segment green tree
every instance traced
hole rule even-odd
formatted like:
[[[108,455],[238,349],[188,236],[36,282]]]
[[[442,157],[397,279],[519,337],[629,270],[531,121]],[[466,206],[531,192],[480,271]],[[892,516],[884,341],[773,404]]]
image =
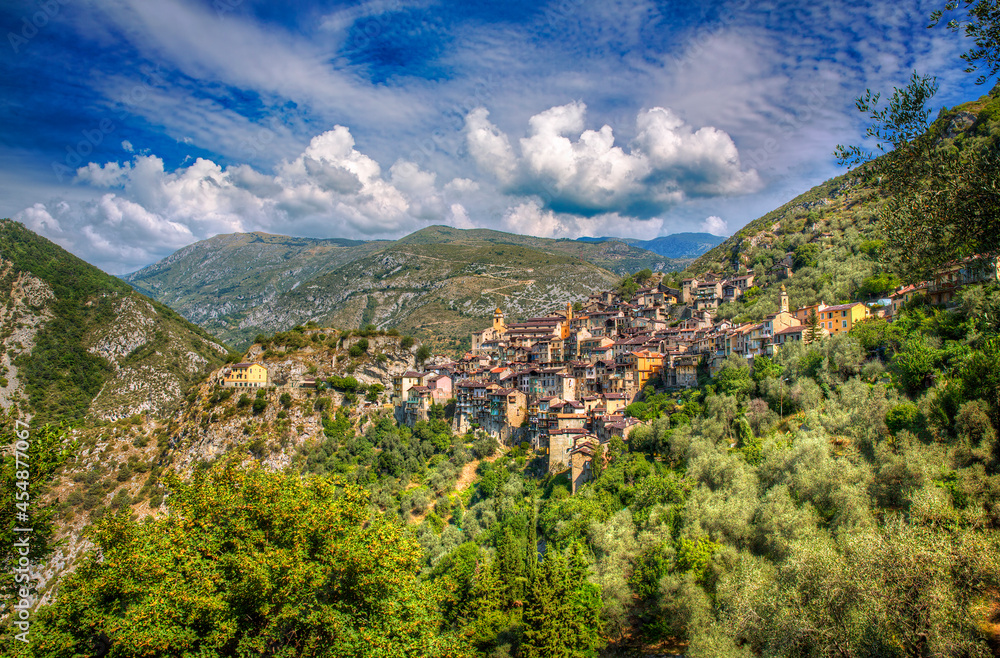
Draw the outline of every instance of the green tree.
[[[956,430],[961,443],[962,450],[968,458],[986,462],[1000,456],[997,452],[997,436],[988,413],[988,406],[981,401],[975,400],[962,405],[956,418]]]
[[[763,381],[781,376],[782,370],[781,366],[774,362],[770,357],[764,356],[758,356],[753,361],[753,369],[752,376],[754,381],[759,383]]]
[[[13,451],[0,456],[0,556],[0,600],[4,600],[22,587],[28,586],[34,596],[33,583],[24,583],[18,576],[24,572],[14,573],[21,557],[26,557],[32,567],[37,567],[53,551],[54,505],[43,503],[54,473],[74,452],[76,445],[68,442],[64,425],[30,427],[7,415],[0,417],[0,445],[12,447]],[[28,555],[21,556],[14,543],[28,538]],[[15,528],[31,528],[31,535],[15,532]],[[27,520],[17,517],[19,513],[28,514]],[[18,466],[18,456],[23,464]]]
[[[944,9],[933,12],[930,27],[938,25],[944,16],[946,10],[949,14],[962,8],[966,13],[965,21],[953,17],[947,24],[948,28],[957,32],[964,31],[966,37],[974,40],[975,46],[961,55],[968,66],[965,72],[985,71],[976,79],[976,84],[983,84],[1000,72],[1000,8],[995,0],[948,0]]]
[[[442,600],[446,617],[453,622],[469,607],[477,569],[480,565],[480,549],[474,542],[465,542],[438,561],[431,573],[431,578],[442,591]],[[455,511],[462,509],[460,502]]]
[[[587,564],[579,544],[574,543],[565,555],[553,549],[548,552],[540,565],[538,576],[533,584],[524,608],[524,631],[520,650],[523,658],[576,657],[596,656],[596,650],[605,644],[599,633],[600,625],[601,595],[599,588],[586,581]]]
[[[808,330],[805,336],[805,339],[808,344],[813,344],[820,340],[822,334],[818,315],[814,307],[807,316],[806,323]]]
[[[481,652],[485,653],[499,644],[513,645],[518,641],[523,607],[513,605],[505,597],[505,586],[495,561],[490,564],[480,564],[471,591],[468,604],[464,609],[465,615],[463,633]]]
[[[818,258],[822,248],[818,244],[810,243],[806,243],[795,249],[794,254],[793,266],[797,269],[805,267],[816,267],[818,263]]]
[[[371,513],[366,493],[355,487],[338,487],[326,480],[272,472],[258,467],[217,466],[197,474],[190,483],[171,482],[170,515],[137,523],[124,514],[105,517],[93,535],[98,551],[83,560],[76,572],[63,583],[57,602],[39,611],[27,655],[60,658],[87,654],[95,644],[105,644],[114,656],[195,655],[207,657],[242,655],[301,656],[400,656],[465,655],[461,639],[444,630],[431,586],[422,585],[415,576],[422,557],[416,541],[381,515]]]
[[[899,375],[901,387],[911,394],[915,394],[931,383],[940,371],[940,352],[931,345],[927,337],[922,334],[912,336],[905,341],[900,351],[895,354],[892,360],[893,369]]]
[[[976,350],[963,362],[959,373],[967,400],[982,399],[989,405],[991,418],[994,427],[1000,427],[1000,338],[992,338],[985,341],[981,349]]]
[[[848,166],[863,165],[861,171],[866,182],[879,190],[887,198],[880,208],[880,226],[886,238],[883,253],[890,267],[912,282],[927,279],[945,263],[973,255],[1000,256],[1000,186],[996,186],[996,172],[1000,164],[1000,143],[996,140],[969,140],[942,145],[944,117],[928,131],[929,103],[939,88],[935,78],[914,73],[908,86],[895,89],[886,106],[879,108],[880,95],[868,91],[855,102],[861,112],[868,114],[871,121],[865,135],[876,142],[877,153],[854,146],[837,146],[836,154],[840,163]],[[950,12],[962,7],[966,10],[966,21],[951,20],[948,25],[955,30],[965,29],[976,45],[963,56],[972,71],[984,66],[986,71],[977,82],[982,83],[997,73],[1000,56],[1000,12],[996,0],[949,1],[944,9]],[[932,15],[932,27],[943,18],[942,10]]]
[[[528,534],[525,548],[526,552],[525,569],[526,578],[529,584],[534,582],[537,575],[538,559],[538,547],[537,526],[538,522],[536,501],[532,498],[532,506],[528,529]]]
[[[723,365],[715,379],[719,391],[728,395],[733,395],[740,398],[748,393],[752,385],[751,372],[746,360],[735,355],[729,355]]]
[[[619,284],[617,290],[618,294],[624,299],[629,299],[634,296],[640,287],[639,283],[631,276],[626,276]]]
[[[858,289],[858,297],[863,299],[882,295],[890,292],[896,289],[900,284],[899,278],[889,272],[884,272],[867,278],[863,281]]]

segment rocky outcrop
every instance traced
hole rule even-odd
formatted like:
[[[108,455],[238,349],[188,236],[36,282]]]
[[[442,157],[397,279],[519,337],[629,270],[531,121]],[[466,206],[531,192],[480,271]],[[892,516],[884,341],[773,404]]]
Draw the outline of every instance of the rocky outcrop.
[[[35,343],[35,337],[40,328],[53,316],[49,307],[55,296],[50,286],[40,279],[24,272],[16,272],[10,261],[0,259],[0,343],[2,350],[0,357],[0,405],[5,411],[23,398],[24,385],[19,376],[16,360],[23,354],[30,353]]]
[[[977,120],[977,116],[970,112],[958,112],[949,119],[948,123],[943,132],[942,139],[953,139],[970,128]]]

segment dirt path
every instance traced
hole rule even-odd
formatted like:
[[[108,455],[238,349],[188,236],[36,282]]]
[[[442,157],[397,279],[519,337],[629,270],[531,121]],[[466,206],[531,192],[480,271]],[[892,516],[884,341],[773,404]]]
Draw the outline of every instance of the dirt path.
[[[454,488],[458,492],[462,491],[472,483],[476,476],[476,470],[481,461],[492,462],[496,461],[505,451],[505,446],[501,445],[493,456],[485,458],[484,460],[475,459],[464,465]]]
[[[475,459],[464,465],[461,471],[458,479],[455,485],[455,490],[459,492],[463,490],[469,486],[475,478],[476,474],[476,470],[481,460]]]
[[[479,465],[482,461],[493,462],[499,458],[505,451],[505,447],[501,445],[497,452],[492,456],[482,460],[478,459],[474,459],[463,466],[453,490],[456,492],[461,492],[470,486],[476,478],[476,471]],[[409,524],[419,525],[429,513],[432,510],[428,510],[418,515],[410,515],[409,520]],[[421,485],[414,483],[409,483],[406,488],[406,491],[417,487]]]

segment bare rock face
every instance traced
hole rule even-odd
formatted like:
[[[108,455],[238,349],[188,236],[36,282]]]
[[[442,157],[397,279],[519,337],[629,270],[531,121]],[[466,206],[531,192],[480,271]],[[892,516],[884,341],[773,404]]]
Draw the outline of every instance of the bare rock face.
[[[179,403],[186,384],[197,379],[210,363],[207,355],[213,356],[217,364],[227,353],[226,348],[201,336],[195,335],[174,323],[165,321],[149,301],[131,292],[107,292],[103,297],[111,299],[113,306],[112,321],[96,324],[85,337],[84,346],[88,352],[106,361],[111,367],[112,373],[92,401],[90,411],[96,418],[114,420],[140,413],[160,414]],[[0,407],[7,411],[13,404],[25,402],[25,385],[17,365],[19,357],[30,357],[38,333],[53,317],[53,307],[56,297],[51,285],[29,273],[15,270],[11,262],[0,258]],[[93,305],[97,300],[92,298],[84,304]]]
[[[959,112],[951,118],[943,135],[944,139],[953,139],[959,134],[965,131],[975,123],[977,119],[976,115],[969,112]]]
[[[214,352],[218,358],[226,354],[225,348],[212,341],[197,336],[183,335],[173,327],[165,326],[160,315],[151,303],[133,294],[108,293],[113,300],[115,322],[101,324],[87,337],[88,351],[105,359],[112,367],[114,372],[91,403],[91,413],[104,420],[115,420],[141,413],[160,414],[178,402],[185,388],[184,380],[196,378],[210,362],[203,354]]]
[[[24,385],[18,375],[18,369],[14,362],[22,354],[29,353],[34,346],[36,333],[53,316],[49,306],[55,297],[53,290],[43,281],[27,273],[14,271],[10,262],[0,258],[0,301],[6,301],[0,308],[0,343],[2,350],[0,357],[0,406],[6,411],[23,397]]]
[[[155,316],[158,315],[150,303],[130,297],[113,294],[117,298],[115,306],[115,322],[101,326],[90,339],[92,343],[88,348],[88,352],[102,357],[117,368],[122,361],[136,350],[152,340],[156,325]]]

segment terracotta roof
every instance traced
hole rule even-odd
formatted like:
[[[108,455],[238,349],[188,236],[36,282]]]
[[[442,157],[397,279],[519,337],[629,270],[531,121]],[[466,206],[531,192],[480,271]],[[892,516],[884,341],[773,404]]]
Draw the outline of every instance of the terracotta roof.
[[[824,309],[823,308],[823,312],[834,311],[848,310],[856,306],[864,306],[864,304],[860,302],[851,303],[834,306],[829,306]]]
[[[809,329],[808,325],[803,325],[799,326],[793,326],[780,331],[775,333],[774,336],[781,335],[799,333],[804,333],[810,330]],[[819,329],[818,325],[816,329]]]
[[[570,454],[584,454],[589,457],[593,457],[593,455],[600,444],[599,440],[591,435],[587,435],[576,438],[574,442],[574,446],[570,452]]]

